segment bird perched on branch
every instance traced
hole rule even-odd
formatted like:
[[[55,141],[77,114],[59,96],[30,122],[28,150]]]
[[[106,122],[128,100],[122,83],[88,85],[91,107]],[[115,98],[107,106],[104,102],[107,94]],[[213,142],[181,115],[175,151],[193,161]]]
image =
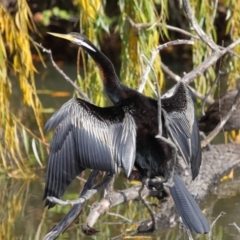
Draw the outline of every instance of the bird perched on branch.
[[[213,131],[218,124],[222,121],[224,117],[229,111],[232,108],[233,104],[238,92],[238,90],[231,90],[233,91],[226,92],[221,98],[217,99],[214,103],[210,105],[205,113],[205,115],[200,118],[199,121],[199,129],[204,132],[208,132]],[[236,108],[232,113],[229,119],[227,120],[222,129],[224,131],[231,131],[230,136],[229,134],[230,139],[238,143],[240,143],[240,136],[239,132],[240,126],[240,104],[237,104]],[[238,81],[238,88],[240,88],[240,81]],[[225,133],[225,137],[227,138],[227,136]]]
[[[178,150],[183,158],[191,167],[193,180],[198,174],[201,163],[201,152],[198,128],[193,104],[188,87],[183,83],[178,83],[170,96],[162,99],[162,116],[160,120],[162,124],[162,136],[155,138],[158,134],[158,104],[156,100],[145,96],[136,91],[125,86],[119,81],[114,68],[110,60],[90,42],[85,35],[77,33],[63,34],[49,33],[52,35],[69,40],[82,48],[91,56],[98,66],[101,72],[105,91],[115,106],[101,108],[79,98],[73,98],[63,105],[48,121],[45,126],[45,130],[55,129],[51,145],[47,171],[44,198],[51,196],[60,198],[67,187],[75,177],[87,168],[109,172],[116,174],[122,168],[128,178],[134,165],[142,176],[152,179],[163,176],[165,182],[172,178],[174,184],[170,188],[170,192],[186,227],[196,233],[209,233],[209,225],[205,217],[177,173],[172,174]],[[176,146],[175,148],[165,140],[170,137]],[[52,208],[55,204],[46,200],[46,205]]]
[[[217,99],[214,103],[210,105],[205,113],[205,115],[200,118],[199,123],[199,128],[201,131],[208,132],[212,131],[217,125],[217,124],[221,122],[221,120],[231,107],[236,96],[238,92],[238,90],[233,90],[224,94],[221,98]],[[240,104],[238,104],[237,108],[232,114],[224,126],[223,129],[225,131],[239,130],[240,128]]]

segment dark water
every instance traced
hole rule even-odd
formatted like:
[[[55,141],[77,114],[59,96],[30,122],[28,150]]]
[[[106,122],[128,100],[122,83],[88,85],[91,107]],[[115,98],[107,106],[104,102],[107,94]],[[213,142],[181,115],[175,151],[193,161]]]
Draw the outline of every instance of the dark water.
[[[42,239],[45,234],[66,215],[70,208],[69,206],[62,207],[58,206],[50,210],[44,209],[44,204],[42,200],[44,185],[44,171],[37,169],[36,171],[37,179],[29,181],[12,179],[4,177],[0,178],[0,207],[0,239]],[[107,239],[118,235],[125,232],[125,239],[188,239],[186,233],[177,226],[158,233],[150,234],[142,236],[134,235],[138,221],[149,217],[148,213],[139,201],[135,201],[110,209],[110,213],[117,213],[135,222],[135,224],[128,223],[119,217],[106,214],[100,218],[98,222],[95,226],[100,232],[92,237],[86,236],[81,232],[81,225],[86,218],[91,204],[100,198],[96,195],[92,202],[88,202],[83,213],[80,217],[59,239]],[[210,193],[206,200],[201,206],[211,224],[221,212],[227,213],[217,221],[213,228],[211,239],[226,240],[224,239],[235,240],[240,239],[240,235],[234,226],[228,224],[235,222],[240,226],[240,171],[235,171],[234,179],[222,182],[214,193]],[[72,87],[50,67],[45,70],[40,68],[41,75],[39,75],[36,83],[38,89],[51,89],[54,91],[60,91],[69,92],[71,96],[65,97],[54,97],[48,94],[40,94],[45,109],[52,110],[57,108],[71,97]],[[76,199],[84,183],[76,179],[64,196],[65,199]],[[75,67],[65,65],[63,68],[73,79],[76,75]],[[118,178],[116,186],[117,189],[130,186],[128,182]],[[207,236],[192,237],[195,239],[208,239]]]
[[[56,207],[50,210],[44,209],[42,198],[44,183],[44,179],[43,172],[39,171],[39,178],[33,181],[26,182],[25,180],[20,180],[1,178],[0,183],[1,194],[0,199],[1,203],[0,218],[0,227],[1,225],[0,239],[40,239],[56,224],[61,220],[70,209],[70,206]],[[95,226],[99,233],[91,237],[83,235],[81,231],[81,225],[86,218],[89,211],[89,207],[93,202],[99,200],[99,196],[96,195],[92,202],[88,202],[83,213],[80,217],[59,239],[107,239],[120,234],[126,231],[125,238],[142,239],[189,239],[184,231],[177,226],[166,230],[162,232],[140,236],[134,235],[138,220],[148,218],[148,214],[141,203],[137,201],[130,202],[110,209],[110,213],[117,213],[128,219],[133,220],[136,224],[128,223],[121,218],[107,214],[101,217]],[[201,206],[211,224],[221,212],[227,213],[217,221],[213,228],[212,239],[226,239],[233,240],[240,239],[240,235],[234,227],[228,224],[235,222],[240,225],[240,179],[239,172],[235,172],[235,180],[230,180],[220,183],[217,191],[213,194],[209,194],[206,200]],[[77,198],[79,192],[84,183],[76,179],[64,196],[65,199],[73,199]],[[121,182],[120,177],[117,182],[117,189],[130,186],[127,182]],[[205,235],[193,239],[208,239]],[[155,201],[151,199],[148,201]]]

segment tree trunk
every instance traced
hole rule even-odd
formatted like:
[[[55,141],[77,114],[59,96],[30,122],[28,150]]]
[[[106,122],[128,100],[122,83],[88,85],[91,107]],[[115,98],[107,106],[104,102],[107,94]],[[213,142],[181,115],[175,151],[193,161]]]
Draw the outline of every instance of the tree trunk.
[[[218,145],[212,146],[210,150],[203,151],[202,158],[202,163],[199,175],[193,182],[191,179],[191,173],[187,174],[183,171],[181,175],[182,180],[184,181],[187,187],[194,197],[198,203],[202,202],[207,195],[217,184],[222,175],[233,168],[237,168],[240,164],[240,145],[234,144],[220,144]],[[159,230],[169,227],[174,223],[178,214],[176,211],[173,201],[174,200],[170,200],[161,204],[161,208],[156,214],[156,228]],[[142,222],[139,227],[139,232],[144,232],[151,228],[152,219],[147,219]]]

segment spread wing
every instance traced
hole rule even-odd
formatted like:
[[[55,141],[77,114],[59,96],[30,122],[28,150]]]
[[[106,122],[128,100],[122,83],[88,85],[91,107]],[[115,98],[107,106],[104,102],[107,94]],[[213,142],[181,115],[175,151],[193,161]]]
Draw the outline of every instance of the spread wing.
[[[200,140],[197,120],[196,117],[194,105],[191,95],[190,89],[184,84],[180,82],[177,86],[173,95],[165,100],[164,98],[162,99],[163,109],[163,113],[166,126],[170,135],[177,147],[186,163],[191,165],[192,174],[193,180],[198,174],[201,163],[201,153]]]
[[[136,145],[136,127],[135,122],[128,109],[120,106],[115,106],[106,108],[102,108],[95,106],[80,99],[73,98],[61,107],[47,122],[45,128],[47,130],[55,128],[53,139],[51,145],[47,170],[46,183],[44,198],[48,196],[61,197],[66,188],[77,175],[86,168],[114,173],[118,173],[121,167],[124,169],[126,175],[129,176],[131,172],[135,159]],[[45,205],[52,205],[47,201]]]

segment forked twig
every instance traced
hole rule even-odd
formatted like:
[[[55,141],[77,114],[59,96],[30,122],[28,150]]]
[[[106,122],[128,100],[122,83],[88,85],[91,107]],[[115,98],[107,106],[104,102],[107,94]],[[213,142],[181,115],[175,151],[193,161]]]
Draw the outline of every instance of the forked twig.
[[[77,217],[81,212],[83,207],[84,203],[78,203],[80,204],[76,204],[69,212],[61,221],[61,222],[57,224],[54,228],[51,229],[43,239],[44,240],[51,240],[55,239],[62,233],[66,230],[66,228],[70,226],[70,225]],[[92,188],[97,177],[98,177],[99,171],[92,171],[87,181],[84,186],[82,191],[79,196],[80,197],[82,197],[87,191],[87,190]]]
[[[240,232],[240,227],[234,222],[229,224],[230,225],[231,225],[235,227],[237,230],[239,234]]]
[[[232,43],[227,47],[220,51],[217,51],[213,52],[211,56],[206,59],[199,65],[193,70],[186,74],[184,76],[181,80],[182,81],[188,84],[189,84],[197,77],[201,75],[211,66],[216,63],[218,59],[227,53],[233,48],[239,44],[240,44],[240,38],[234,42]]]
[[[137,29],[148,28],[154,26],[162,26],[166,27],[166,29],[173,31],[178,32],[196,40],[203,40],[200,37],[189,32],[180,28],[172,26],[167,24],[163,24],[159,22],[155,23],[136,23],[128,16],[127,15],[127,20],[130,24],[132,28]],[[238,58],[240,58],[240,55],[231,50],[229,50],[229,53],[234,56]],[[219,45],[218,44],[219,49],[223,50],[225,48]],[[216,10],[214,7],[214,13],[212,14],[215,14],[215,10]]]
[[[227,212],[221,212],[212,223],[210,229],[210,231],[208,235],[208,239],[211,240],[212,230],[214,226],[220,217],[224,216],[226,213]]]
[[[163,71],[164,72],[170,77],[177,82],[178,82],[182,79],[181,78],[180,76],[176,74],[171,70],[162,62],[161,63],[161,67]],[[193,88],[190,85],[188,86],[196,97],[202,100],[206,99],[205,98],[205,95],[202,94],[198,92]],[[209,104],[211,104],[215,101],[212,99],[207,98],[206,101]]]
[[[192,40],[182,40],[178,39],[180,40],[176,40],[168,42],[164,44],[160,45],[155,49],[151,52],[151,57],[149,61],[149,63],[146,68],[143,74],[143,77],[141,78],[141,82],[138,88],[138,90],[141,94],[143,90],[147,81],[147,78],[152,66],[154,61],[156,57],[159,52],[160,51],[165,48],[170,46],[177,45],[188,44],[193,45],[194,43],[194,41]]]

